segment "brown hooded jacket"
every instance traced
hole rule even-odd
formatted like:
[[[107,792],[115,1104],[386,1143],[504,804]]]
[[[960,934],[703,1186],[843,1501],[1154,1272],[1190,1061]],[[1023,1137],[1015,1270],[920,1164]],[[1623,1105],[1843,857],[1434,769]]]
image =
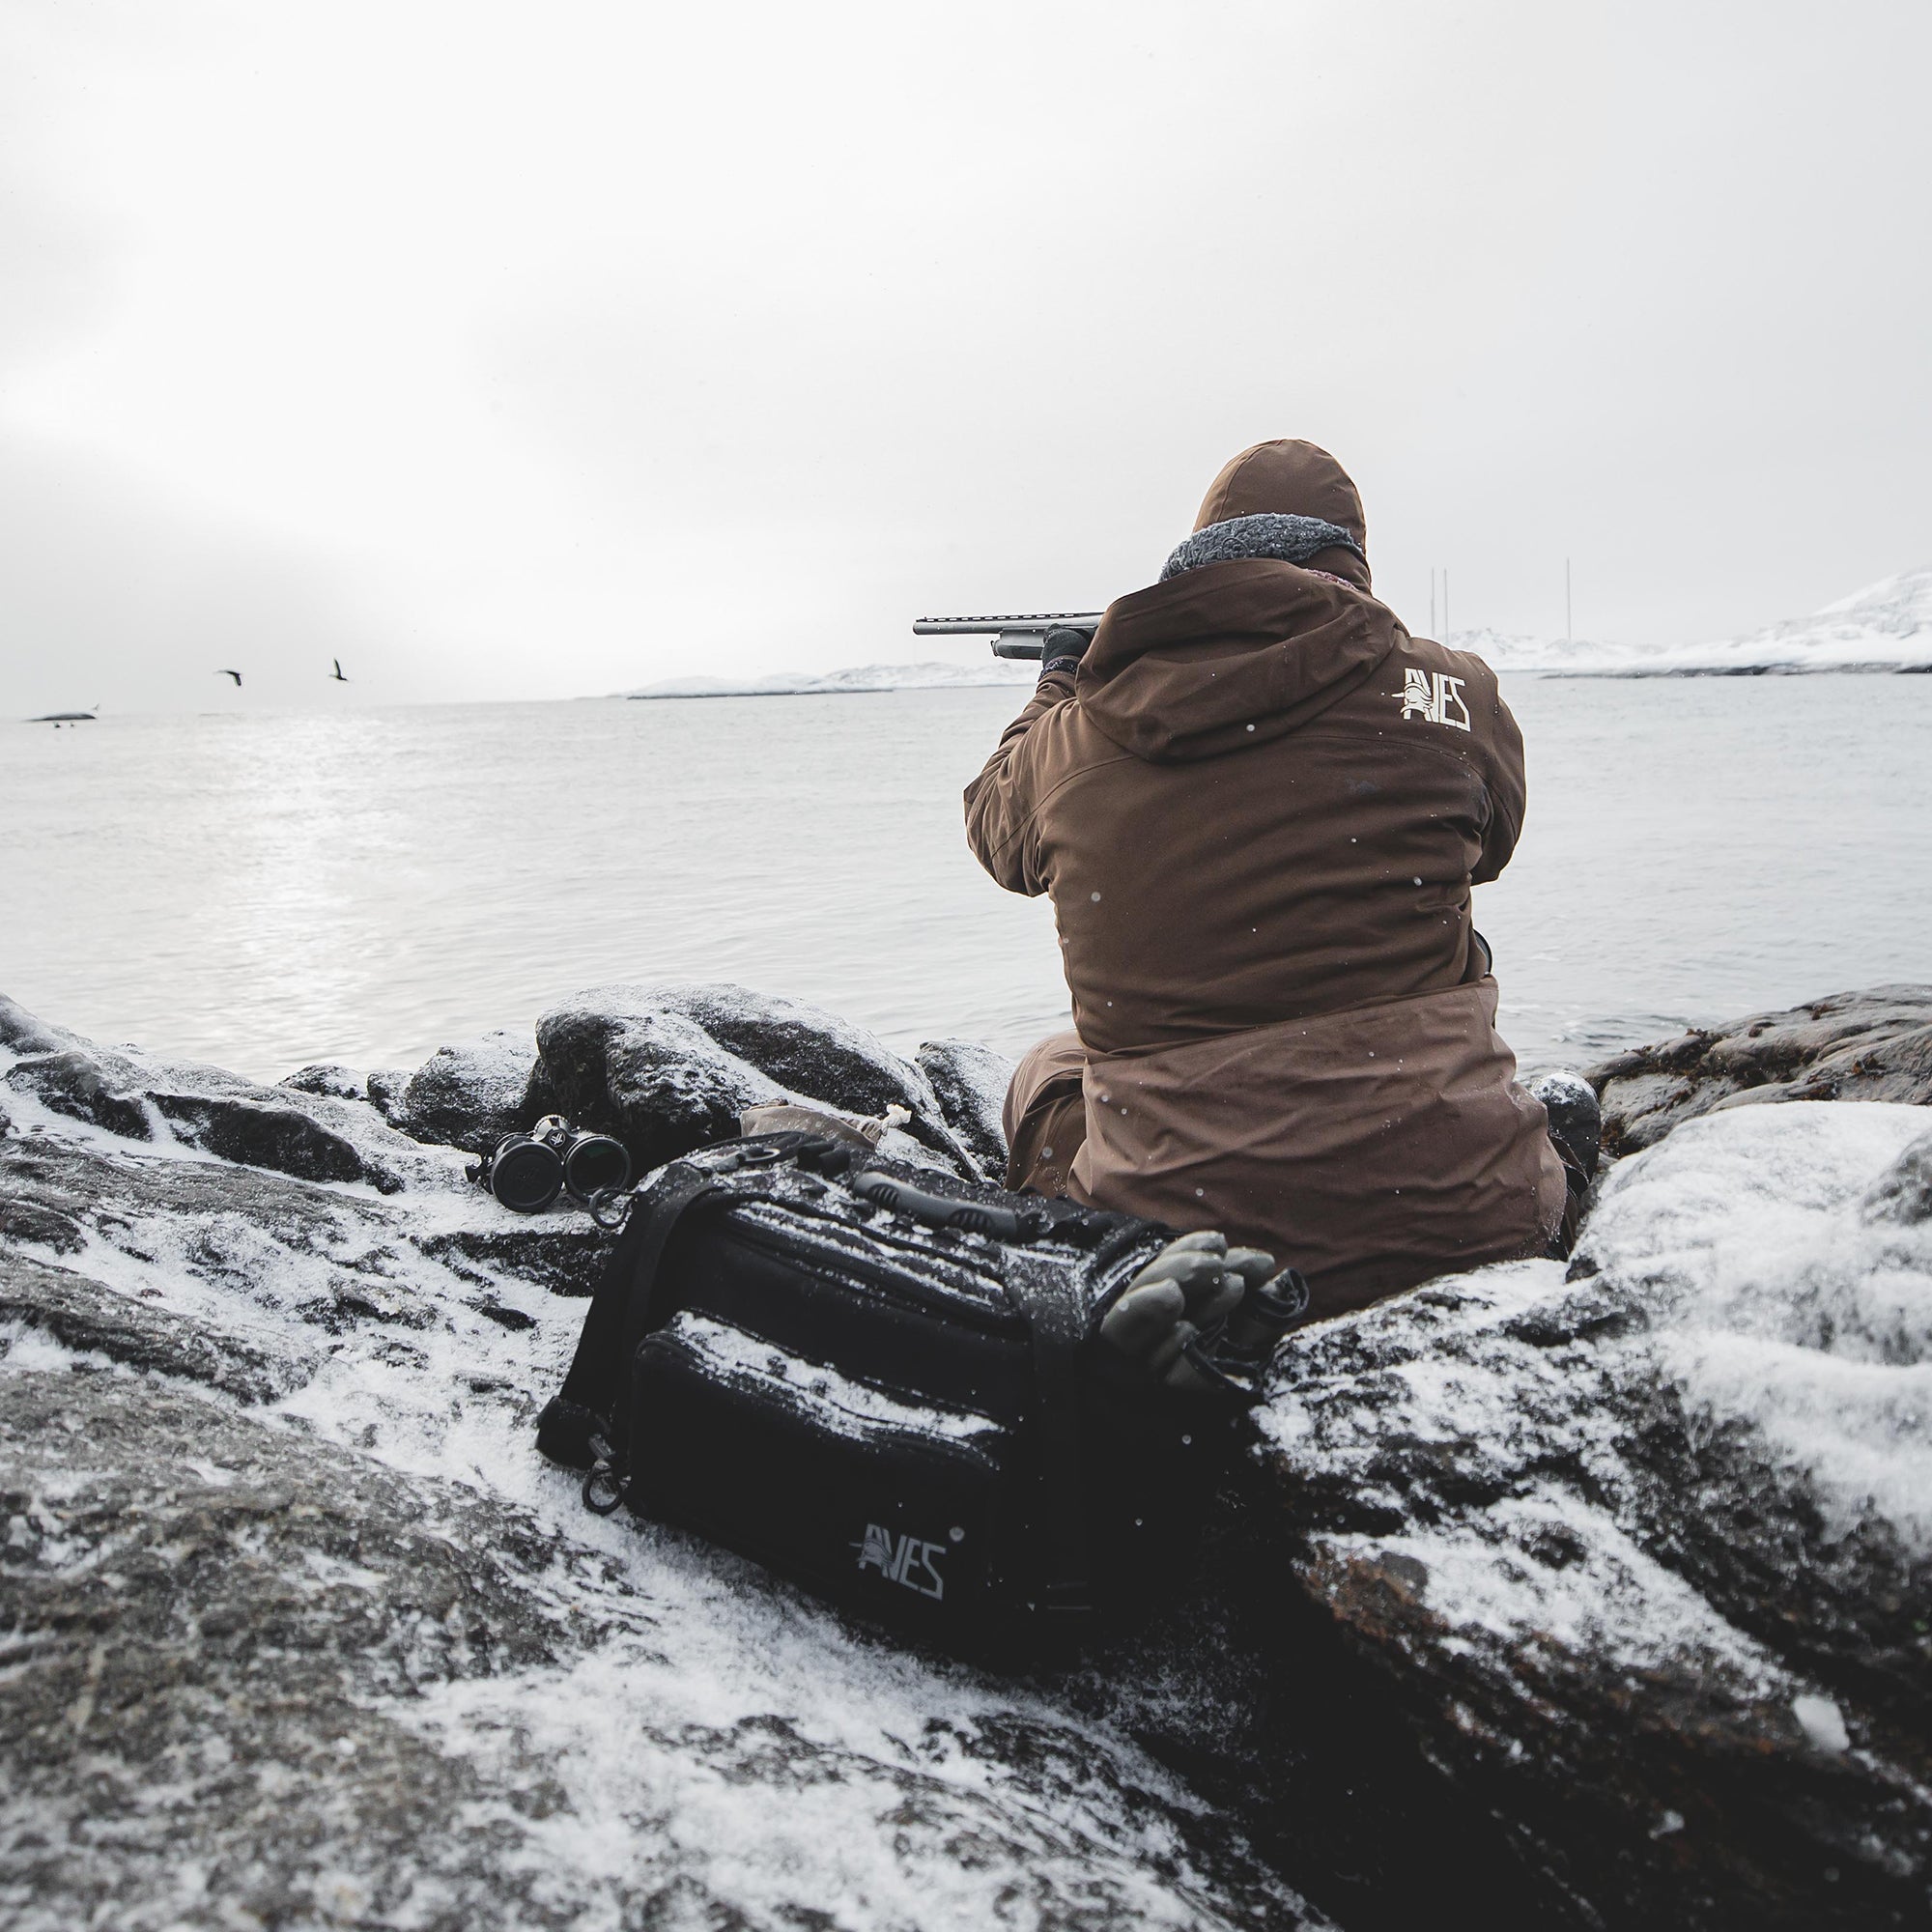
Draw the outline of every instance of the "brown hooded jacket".
[[[1514,849],[1525,807],[1521,737],[1482,660],[1413,638],[1372,593],[1366,562],[1339,545],[1298,566],[1267,557],[1211,562],[1113,603],[1076,672],[1050,673],[965,796],[972,849],[1003,887],[1053,898],[1078,1037],[1040,1048],[1015,1087],[1014,1183],[1064,1184],[1077,1198],[1264,1245],[1309,1274],[1318,1314],[1338,1313],[1452,1267],[1543,1251],[1559,1226],[1566,1189],[1539,1103],[1514,1084],[1515,1062],[1494,1030],[1496,987],[1471,924],[1470,887],[1498,875]],[[1280,440],[1244,451],[1214,481],[1196,527],[1264,510],[1322,517],[1365,542],[1359,497],[1338,463],[1311,443]],[[1068,1164],[1066,1098],[1076,1071],[1084,1090],[1084,1142]],[[1053,1114],[1063,1145],[1044,1154],[1039,1123]]]

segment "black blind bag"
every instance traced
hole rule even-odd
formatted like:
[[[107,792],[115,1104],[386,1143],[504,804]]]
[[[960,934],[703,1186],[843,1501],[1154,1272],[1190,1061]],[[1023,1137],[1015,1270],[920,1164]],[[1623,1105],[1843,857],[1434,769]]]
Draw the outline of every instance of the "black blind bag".
[[[565,1384],[539,1420],[538,1447],[554,1461],[587,1471],[585,1502],[686,1527],[840,1604],[955,1651],[984,1654],[1076,1634],[1093,1615],[1141,1609],[1182,1576],[1238,1402],[1109,1384],[1090,1348],[1099,1316],[1169,1236],[1157,1224],[971,1183],[794,1132],[731,1142],[670,1164],[638,1196],[588,1313]]]

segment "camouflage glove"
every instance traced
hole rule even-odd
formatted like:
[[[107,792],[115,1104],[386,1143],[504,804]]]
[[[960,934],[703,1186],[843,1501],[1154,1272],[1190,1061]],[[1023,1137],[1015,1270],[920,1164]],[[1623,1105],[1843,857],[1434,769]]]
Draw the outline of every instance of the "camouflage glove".
[[[1116,1365],[1178,1390],[1200,1390],[1214,1385],[1184,1357],[1188,1343],[1231,1315],[1247,1291],[1275,1275],[1274,1257],[1255,1248],[1229,1248],[1224,1235],[1209,1232],[1183,1236],[1170,1244],[1134,1277],[1101,1321],[1098,1338]]]

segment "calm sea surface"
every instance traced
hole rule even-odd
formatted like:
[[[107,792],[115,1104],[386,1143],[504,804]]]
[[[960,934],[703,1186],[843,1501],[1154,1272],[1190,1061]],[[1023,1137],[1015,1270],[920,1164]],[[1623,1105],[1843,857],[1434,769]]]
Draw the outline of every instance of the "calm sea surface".
[[[440,1042],[533,1016],[562,995],[600,981],[670,976],[732,980],[829,1006],[900,1045],[960,1033],[1016,1051],[1065,1017],[1050,912],[995,889],[963,846],[959,794],[1024,694],[987,690],[789,698],[448,706],[317,715],[107,718],[75,729],[0,725],[0,821],[6,829],[0,990],[72,1029],[273,1078],[317,1058],[367,1067],[412,1065]],[[1505,687],[1530,745],[1530,820],[1512,869],[1478,895],[1477,921],[1497,948],[1506,1034],[1528,1064],[1595,1059],[1609,1047],[1841,988],[1932,974],[1932,678],[1827,676],[1681,681],[1510,680]]]

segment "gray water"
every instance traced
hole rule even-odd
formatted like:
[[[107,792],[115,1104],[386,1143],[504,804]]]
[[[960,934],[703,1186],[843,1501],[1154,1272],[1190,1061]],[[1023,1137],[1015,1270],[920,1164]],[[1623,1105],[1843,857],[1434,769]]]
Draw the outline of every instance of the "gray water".
[[[1017,1051],[1066,1015],[1050,911],[994,888],[963,847],[959,795],[1020,700],[1010,689],[664,703],[603,701],[407,708],[337,714],[106,718],[74,729],[0,726],[0,811],[7,833],[0,991],[73,1029],[272,1078],[316,1058],[369,1067],[413,1065],[440,1042],[533,1016],[562,995],[600,981],[670,976],[733,980],[826,1005],[900,1045],[961,1033]],[[1932,976],[1932,867],[1919,843],[1932,805],[1932,678],[1827,677],[1629,681],[1516,677],[1505,686],[1530,745],[1529,821],[1515,864],[1476,899],[1504,989],[1503,1029],[1527,1064],[1595,1059],[1611,1047],[1845,987]]]

